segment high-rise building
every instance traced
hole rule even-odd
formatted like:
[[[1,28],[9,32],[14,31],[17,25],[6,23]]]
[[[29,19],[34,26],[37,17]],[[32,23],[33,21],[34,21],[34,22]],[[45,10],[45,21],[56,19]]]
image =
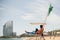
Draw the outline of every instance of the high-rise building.
[[[3,29],[3,36],[12,36],[13,30],[13,21],[8,21],[4,24]]]
[[[14,32],[13,31],[12,36],[16,36],[16,32]]]

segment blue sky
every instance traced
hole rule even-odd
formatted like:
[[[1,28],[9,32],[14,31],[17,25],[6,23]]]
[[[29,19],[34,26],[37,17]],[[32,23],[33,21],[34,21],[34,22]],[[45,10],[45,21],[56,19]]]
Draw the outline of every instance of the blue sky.
[[[0,36],[4,35],[3,34],[3,26],[7,21],[12,20],[13,22],[13,28],[14,26],[13,31],[18,33],[16,34],[19,35],[23,33],[24,33],[25,30],[29,31],[33,31],[35,28],[39,28],[39,25],[32,25],[29,23],[34,22],[44,22],[44,20],[48,12],[48,10],[50,3],[51,3],[54,8],[53,9],[51,13],[47,18],[45,28],[44,26],[45,30],[46,31],[55,30],[56,29],[60,29],[60,7],[59,3],[60,5],[60,0],[0,0]]]

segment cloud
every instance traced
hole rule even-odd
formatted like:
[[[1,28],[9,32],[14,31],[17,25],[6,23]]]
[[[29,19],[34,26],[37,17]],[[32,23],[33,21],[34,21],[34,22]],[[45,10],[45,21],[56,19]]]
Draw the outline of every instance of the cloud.
[[[43,13],[41,12],[45,13],[48,9],[47,7],[50,5],[46,5],[46,2],[45,4],[41,3],[39,3],[35,1],[35,2],[30,3],[27,8],[30,9],[35,13]]]
[[[60,8],[59,3],[60,1],[58,2],[58,0],[55,0],[53,1],[53,0],[48,1],[48,0],[34,0],[32,1],[32,0],[29,1],[26,0],[26,1],[19,1],[19,2],[16,0],[16,1],[12,1],[12,0],[9,1],[7,2],[6,0],[5,4],[3,3],[3,4],[1,4],[3,6],[0,9],[3,9],[3,12],[1,16],[2,16],[2,19],[3,21],[1,22],[1,24],[4,23],[4,21],[7,21],[6,19],[13,19],[17,21],[17,23],[14,25],[16,29],[17,28],[18,29],[19,28],[20,31],[18,32],[18,30],[15,31],[19,34],[20,33],[24,32],[20,30],[25,30],[23,29],[24,27],[27,26],[26,24],[29,24],[30,20],[33,22],[37,22],[38,21],[38,22],[41,22],[43,20],[43,22],[47,14],[48,11],[48,8],[49,8],[49,4],[52,3],[53,6],[54,6],[55,9],[53,9],[53,11],[52,11],[53,13],[50,14],[50,16],[47,18],[47,21],[46,21],[48,25],[46,25],[46,28],[48,31],[49,29],[53,29],[52,26],[54,26],[52,24],[56,24],[55,27],[57,24],[60,24],[60,17],[56,15],[57,14],[60,13],[57,8]],[[31,32],[33,29],[30,25],[28,25],[28,30],[30,29]],[[54,11],[57,10],[57,12]],[[22,24],[20,25],[20,23]],[[49,25],[51,26],[49,27]],[[21,29],[19,27],[21,27]],[[31,27],[31,29],[29,27]],[[57,12],[59,12],[57,13]],[[1,26],[1,27],[3,27]],[[60,27],[58,26],[58,27]],[[48,29],[48,28],[50,28]],[[17,2],[18,2],[18,3]],[[58,6],[57,6],[58,5]],[[2,16],[3,15],[3,16]],[[22,18],[22,19],[21,19]],[[4,20],[3,19],[4,19]],[[26,22],[25,22],[26,21]],[[24,24],[25,23],[25,24]],[[47,26],[48,26],[48,27]],[[22,28],[23,27],[23,28]]]
[[[26,14],[20,17],[23,18],[25,20],[33,20],[34,19],[34,15],[32,14]]]
[[[24,12],[30,15],[24,15],[24,16],[22,16],[24,19],[27,19],[27,18],[30,20],[30,19],[34,19],[37,20],[37,21],[40,20],[41,21],[41,20],[44,20],[45,16],[47,15],[48,9],[49,8],[49,4],[46,3],[46,1],[39,1],[39,0],[30,3],[30,4],[26,6],[25,8],[28,9],[28,10],[25,11],[28,11],[29,10],[31,13],[28,12],[28,13],[27,12]],[[33,16],[31,15],[30,14],[33,14]],[[33,17],[34,16],[34,17]]]
[[[47,22],[50,24],[57,24],[55,25],[60,24],[60,17],[55,14],[56,13],[50,13],[52,14],[48,17]]]

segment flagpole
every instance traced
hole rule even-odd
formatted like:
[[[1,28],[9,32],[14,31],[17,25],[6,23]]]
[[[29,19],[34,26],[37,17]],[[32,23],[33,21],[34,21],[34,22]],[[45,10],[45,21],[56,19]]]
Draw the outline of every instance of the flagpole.
[[[50,3],[50,6],[48,10],[48,12],[44,21],[46,23],[47,18],[51,12],[53,7]]]
[[[45,23],[46,23],[47,17],[46,15],[44,22]]]

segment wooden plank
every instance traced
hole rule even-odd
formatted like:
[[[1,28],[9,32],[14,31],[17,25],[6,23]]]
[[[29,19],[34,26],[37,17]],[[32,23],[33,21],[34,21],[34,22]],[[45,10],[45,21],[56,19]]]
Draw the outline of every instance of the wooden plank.
[[[39,22],[38,24],[38,22],[34,22],[29,24],[36,25],[46,25],[46,23]]]

